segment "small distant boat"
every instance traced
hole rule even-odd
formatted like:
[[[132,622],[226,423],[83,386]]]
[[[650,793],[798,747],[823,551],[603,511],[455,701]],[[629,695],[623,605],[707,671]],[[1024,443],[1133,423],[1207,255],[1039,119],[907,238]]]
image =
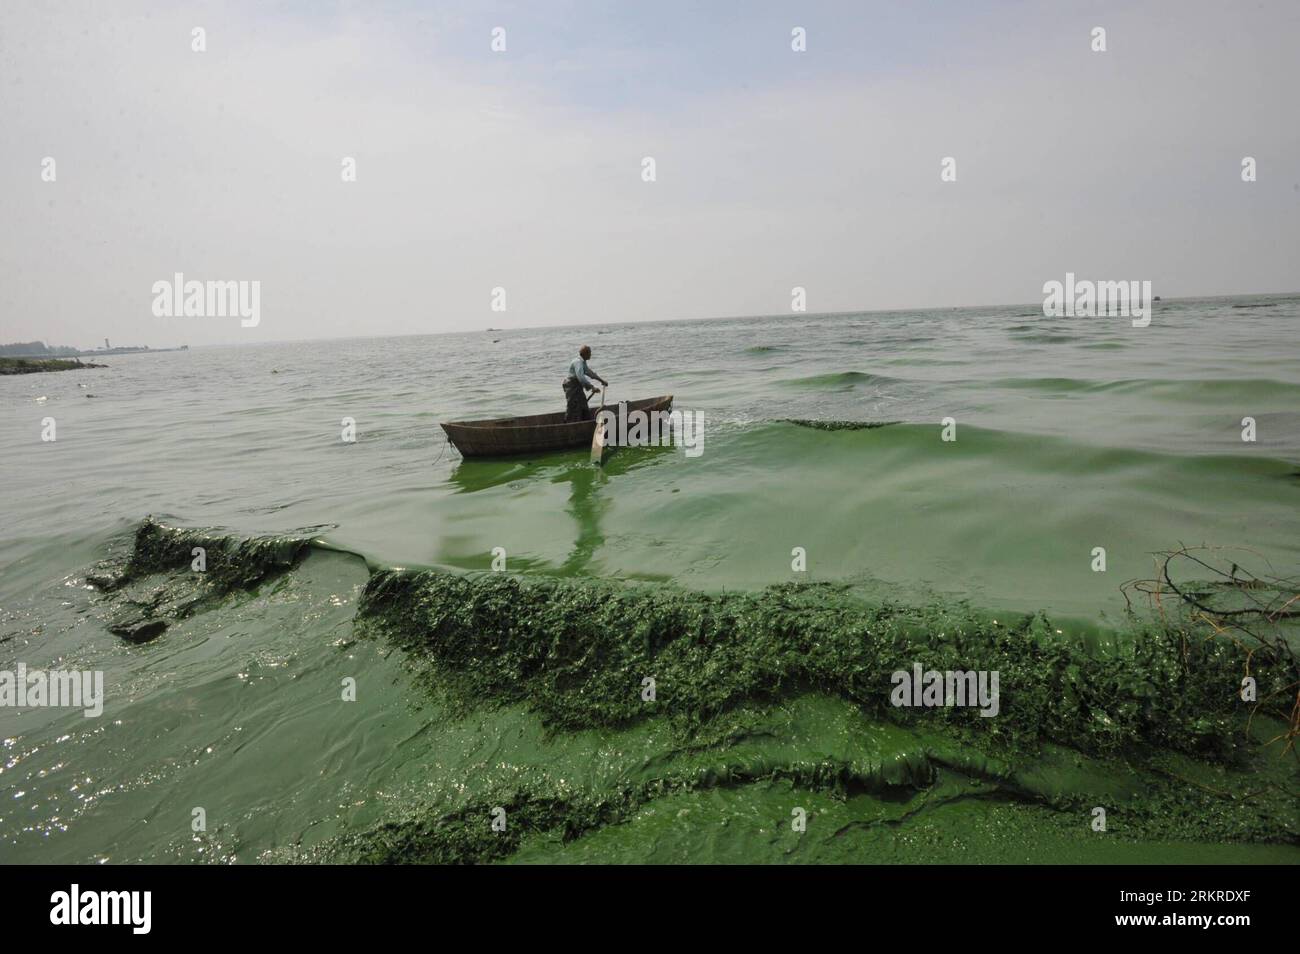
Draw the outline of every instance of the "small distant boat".
[[[441,424],[450,441],[464,457],[494,457],[536,453],[591,446],[596,425],[595,411],[593,407],[593,417],[587,420],[565,423],[565,411],[552,413],[477,421],[445,422]],[[666,395],[627,403],[628,411],[667,412],[671,410],[673,395]]]

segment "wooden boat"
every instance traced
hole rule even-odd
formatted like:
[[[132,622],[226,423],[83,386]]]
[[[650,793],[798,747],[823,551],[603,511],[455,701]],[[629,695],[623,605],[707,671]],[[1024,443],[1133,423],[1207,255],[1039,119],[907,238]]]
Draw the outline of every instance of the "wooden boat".
[[[545,414],[503,418],[479,421],[445,422],[441,424],[449,439],[464,457],[489,457],[527,454],[591,446],[596,423],[595,415],[598,409],[592,407],[592,417],[587,420],[565,423],[565,411]],[[673,395],[666,395],[627,403],[628,411],[667,412],[671,410]],[[609,403],[606,408],[617,409],[618,405]]]

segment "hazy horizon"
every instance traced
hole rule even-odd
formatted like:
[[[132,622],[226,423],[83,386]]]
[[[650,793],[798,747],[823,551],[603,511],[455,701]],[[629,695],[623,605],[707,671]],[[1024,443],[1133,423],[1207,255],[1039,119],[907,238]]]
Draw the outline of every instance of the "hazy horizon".
[[[520,325],[504,328],[492,327],[382,333],[361,333],[314,337],[284,338],[214,340],[192,346],[198,348],[281,344],[428,336],[446,334],[469,334],[502,331],[532,331],[595,327],[607,325],[626,326],[661,323],[725,321],[744,321],[791,317],[812,320],[850,315],[891,314],[910,312],[921,314],[938,311],[1027,307],[1038,308],[1040,301],[996,302],[961,305],[920,306],[886,309],[850,309],[842,311],[811,312],[794,314],[787,312],[739,315],[680,316],[619,321],[594,320],[575,323]],[[1221,295],[1161,296],[1162,300],[1168,302],[1262,297],[1300,297],[1300,290],[1227,293]],[[112,347],[147,347],[153,350],[174,349],[189,343],[184,341],[167,343],[112,341]],[[45,341],[48,347],[66,346],[81,347],[74,343]],[[1093,319],[1084,317],[1057,320],[1088,321]],[[91,345],[80,350],[89,351],[101,346]],[[14,342],[0,341],[0,346]]]
[[[1293,52],[1300,8],[1283,2],[1238,9],[1215,3],[1085,4],[1055,10],[1008,2],[982,5],[755,4],[724,11],[668,2],[649,10],[571,4],[305,5],[194,4],[183,9],[40,4],[0,10],[0,120],[8,133],[0,161],[0,342],[42,340],[52,346],[227,344],[791,314],[792,288],[806,288],[807,315],[975,307],[1041,300],[1042,283],[1072,273],[1097,280],[1148,280],[1164,299],[1286,293],[1300,285],[1300,187],[1292,94],[1300,74]],[[180,271],[190,280],[260,282],[260,319],[155,317],[152,286]],[[956,158],[957,181],[940,181],[943,158]],[[1257,160],[1258,181],[1242,181],[1241,160]],[[1093,52],[1090,32],[1105,28],[1107,51]],[[505,288],[507,311],[491,310],[493,288]],[[793,28],[806,30],[806,52],[791,50]],[[342,181],[344,157],[355,158],[356,181]],[[655,182],[642,180],[645,156],[655,158]],[[505,28],[505,51],[491,50],[495,27]],[[194,28],[204,29],[204,51],[192,49]]]

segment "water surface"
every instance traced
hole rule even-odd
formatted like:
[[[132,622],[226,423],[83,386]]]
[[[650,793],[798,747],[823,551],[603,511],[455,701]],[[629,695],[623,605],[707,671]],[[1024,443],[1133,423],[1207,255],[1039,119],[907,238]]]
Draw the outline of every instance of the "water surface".
[[[0,506],[0,665],[104,669],[109,699],[101,720],[57,710],[0,710],[0,858],[13,861],[278,860],[415,804],[440,811],[520,776],[598,788],[658,764],[681,742],[654,721],[622,731],[555,737],[527,707],[452,713],[424,691],[402,652],[352,634],[354,606],[370,565],[487,571],[499,546],[513,574],[669,582],[714,593],[803,580],[846,581],[875,599],[964,601],[994,613],[1046,611],[1068,635],[1121,624],[1125,605],[1120,583],[1153,574],[1153,554],[1189,544],[1248,549],[1261,565],[1292,576],[1300,565],[1300,368],[1295,348],[1300,297],[1161,301],[1147,329],[1120,319],[1045,319],[1035,306],[698,321],[273,344],[103,358],[104,369],[0,378],[3,497]],[[106,631],[106,605],[84,577],[150,514],[175,527],[219,527],[237,536],[302,535],[346,552],[314,551],[293,573],[192,616],[154,642],[137,647]],[[706,419],[703,455],[688,459],[680,449],[621,450],[599,471],[579,452],[505,461],[464,461],[447,445],[437,421],[563,409],[560,378],[581,343],[618,400],[668,393]],[[515,859],[780,860],[791,846],[775,835],[720,840],[713,822],[664,827],[678,813],[784,816],[789,798],[826,799],[823,792],[786,793],[786,782],[685,794],[567,847],[540,840]],[[806,743],[782,765],[816,758],[843,713],[817,694],[768,712]],[[1038,847],[1000,855],[983,839],[987,860],[1047,860],[1078,834],[1047,807],[997,804],[996,813],[1023,820]],[[868,848],[835,840],[809,852],[808,860],[867,860]],[[940,831],[979,829],[959,800],[936,814]],[[885,809],[834,801],[845,825]],[[337,702],[343,671],[363,687],[355,704]],[[1174,841],[1162,846],[1169,860],[1210,859]],[[212,819],[207,834],[189,831],[196,806]],[[813,427],[807,421],[887,423],[885,427]],[[43,419],[55,418],[58,441],[41,442]],[[792,550],[806,550],[807,573],[792,572]],[[356,443],[341,441],[343,418],[355,419]],[[1245,417],[1255,420],[1256,441],[1241,440]],[[1106,549],[1106,572],[1093,570],[1095,547]],[[956,441],[942,440],[944,418],[955,420]]]

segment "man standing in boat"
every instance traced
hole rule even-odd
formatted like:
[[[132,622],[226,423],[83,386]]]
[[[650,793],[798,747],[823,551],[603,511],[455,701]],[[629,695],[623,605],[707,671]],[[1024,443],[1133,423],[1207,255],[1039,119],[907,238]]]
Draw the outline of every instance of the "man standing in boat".
[[[598,381],[607,388],[608,382],[593,371],[586,362],[591,356],[591,348],[585,344],[579,351],[579,357],[571,363],[568,374],[563,383],[567,403],[565,419],[566,423],[584,420],[590,416],[590,410],[587,403],[588,397],[586,391],[593,391],[597,388],[591,379]]]

